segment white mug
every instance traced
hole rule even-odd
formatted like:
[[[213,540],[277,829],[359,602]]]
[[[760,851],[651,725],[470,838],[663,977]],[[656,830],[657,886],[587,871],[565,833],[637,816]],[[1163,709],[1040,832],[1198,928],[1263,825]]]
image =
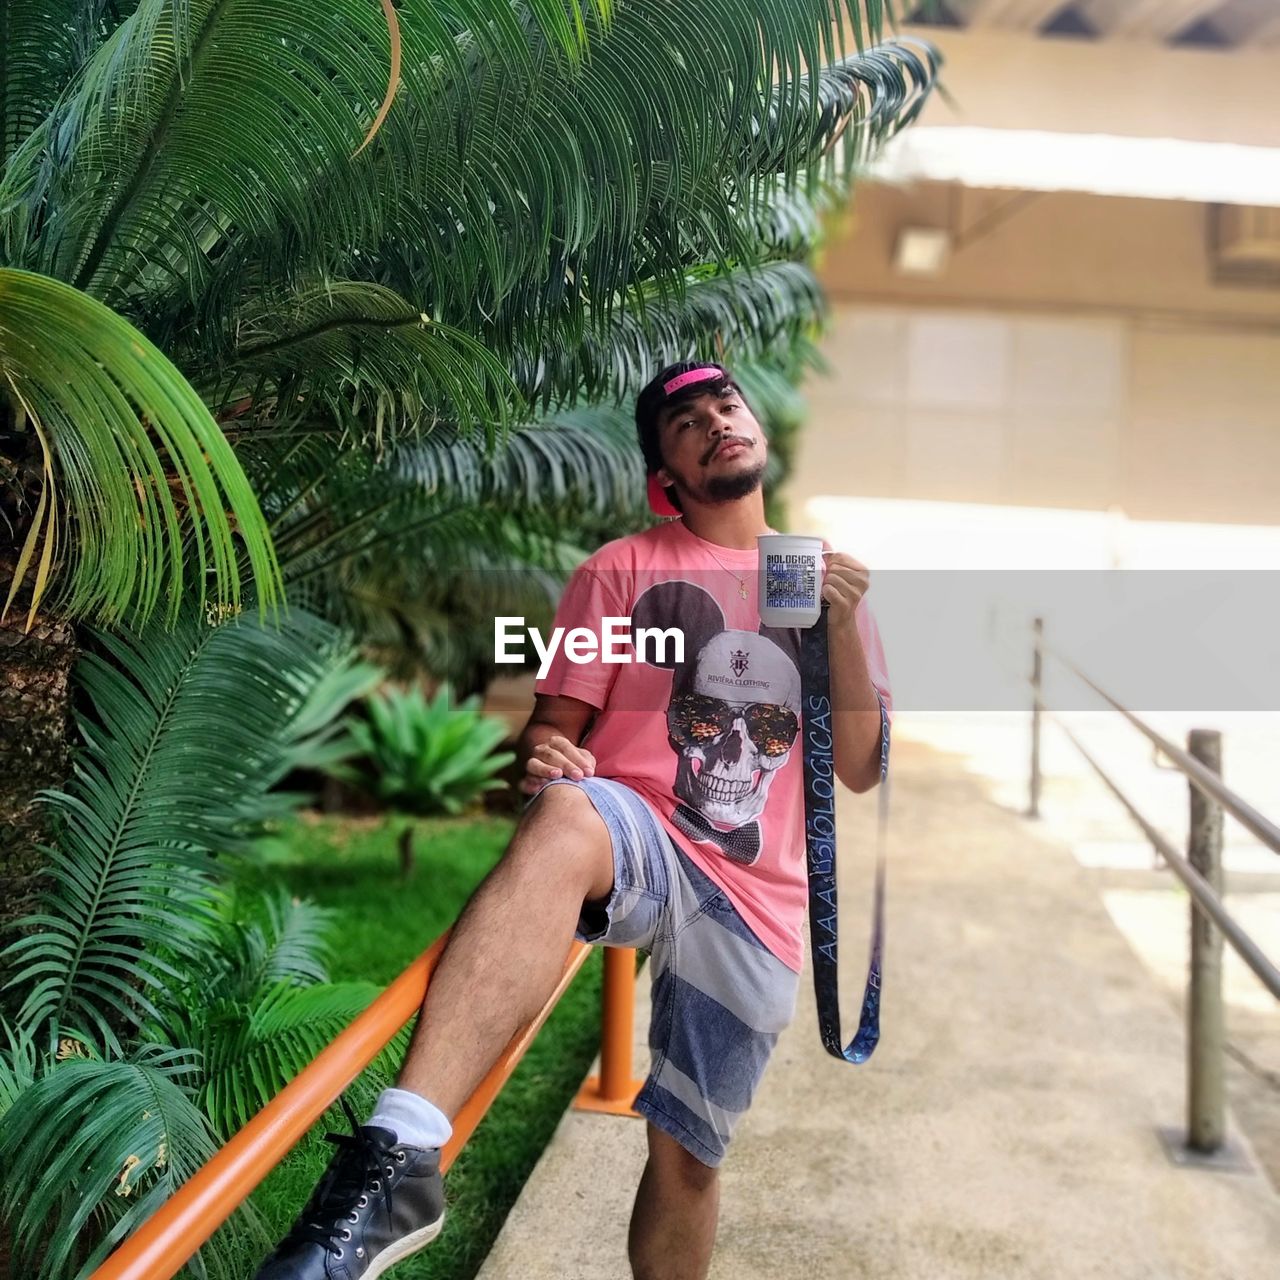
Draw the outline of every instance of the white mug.
[[[823,544],[821,538],[798,535],[769,534],[757,536],[759,556],[758,594],[761,620],[767,626],[808,628],[818,621],[821,610],[821,591],[823,580]]]

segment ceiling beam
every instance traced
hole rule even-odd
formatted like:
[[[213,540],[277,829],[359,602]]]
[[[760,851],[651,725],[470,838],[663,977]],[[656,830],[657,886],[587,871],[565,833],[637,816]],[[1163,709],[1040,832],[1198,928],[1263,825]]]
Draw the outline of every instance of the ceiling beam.
[[[1188,27],[1224,8],[1228,0],[1080,0],[1076,7],[1081,14],[1099,33],[1110,36],[1124,36],[1159,41],[1169,40]]]
[[[1274,47],[1280,40],[1280,17],[1275,0],[1231,0],[1224,9],[1214,17],[1214,25],[1233,46],[1247,46]]]
[[[952,6],[958,13],[962,8],[969,28],[982,27],[995,27],[1014,30],[1033,31],[1042,26],[1066,5],[1067,0],[966,0],[963,5],[958,3]]]

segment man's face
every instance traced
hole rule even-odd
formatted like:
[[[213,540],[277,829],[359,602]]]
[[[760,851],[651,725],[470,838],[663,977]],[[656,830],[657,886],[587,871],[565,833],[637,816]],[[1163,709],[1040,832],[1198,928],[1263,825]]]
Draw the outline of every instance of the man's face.
[[[704,393],[671,409],[664,409],[660,418],[658,436],[664,465],[657,474],[661,483],[675,483],[676,492],[707,504],[734,501],[756,490],[762,481],[767,459],[767,443],[762,429],[739,393],[731,389],[720,395]]]

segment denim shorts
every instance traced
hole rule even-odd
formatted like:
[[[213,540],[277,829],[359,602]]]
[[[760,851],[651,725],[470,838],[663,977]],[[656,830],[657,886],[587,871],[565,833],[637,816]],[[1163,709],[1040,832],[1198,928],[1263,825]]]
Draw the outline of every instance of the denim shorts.
[[[545,785],[574,785],[585,791],[611,834],[615,884],[607,902],[585,905],[575,936],[586,943],[649,950],[652,1006],[649,1037],[652,1069],[634,1104],[637,1111],[707,1165],[716,1166],[723,1159],[736,1121],[746,1112],[779,1035],[794,1017],[800,976],[771,953],[743,921],[722,890],[671,841],[649,804],[630,788],[616,781],[592,777],[579,780],[556,779]]]

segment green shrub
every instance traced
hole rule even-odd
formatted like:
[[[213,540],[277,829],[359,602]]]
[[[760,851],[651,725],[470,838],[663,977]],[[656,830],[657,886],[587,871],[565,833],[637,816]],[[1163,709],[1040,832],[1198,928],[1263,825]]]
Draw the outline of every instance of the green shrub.
[[[239,892],[230,873],[254,865],[257,829],[288,806],[272,789],[301,760],[330,755],[330,725],[368,674],[332,626],[296,608],[265,625],[251,611],[215,623],[186,601],[173,627],[156,620],[141,630],[83,631],[85,650],[76,666],[78,749],[65,787],[40,792],[58,839],[44,850],[47,883],[38,912],[19,919],[0,955],[0,979],[16,1013],[0,1017],[0,1208],[9,1250],[9,1274],[28,1280],[80,1280],[374,998],[370,982],[329,984],[325,980],[326,913],[281,893]],[[241,1277],[216,1241],[192,1260],[185,1275]],[[236,1214],[244,1238],[265,1250],[272,1242],[251,1205]]]
[[[418,689],[382,691],[366,700],[367,719],[348,717],[348,729],[361,754],[354,760],[333,770],[338,776],[358,783],[388,806],[417,815],[457,814],[476,801],[482,793],[505,785],[494,775],[515,759],[514,752],[494,752],[508,732],[502,719],[483,715],[477,695],[452,706],[449,685],[443,684],[429,702]]]

